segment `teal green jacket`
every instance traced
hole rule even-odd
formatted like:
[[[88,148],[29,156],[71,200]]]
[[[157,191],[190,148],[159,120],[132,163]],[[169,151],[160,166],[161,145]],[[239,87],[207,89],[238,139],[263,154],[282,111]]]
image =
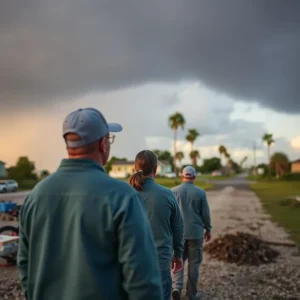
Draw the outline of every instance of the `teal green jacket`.
[[[154,241],[141,199],[135,190],[124,182],[109,177],[100,165],[88,159],[67,159],[62,161],[58,171],[38,184],[24,202],[20,215],[20,234],[18,264],[21,284],[27,300],[117,300],[125,299],[138,300],[145,300],[162,299],[162,291],[159,265]]]
[[[185,231],[184,234],[184,239],[203,239],[203,233],[204,229],[208,231],[212,230],[211,229],[210,211],[205,191],[199,188],[190,182],[185,182],[180,185],[172,189],[177,199],[183,218]]]
[[[144,184],[143,190],[139,192],[143,200],[152,230],[157,250],[161,270],[170,269],[171,265],[172,256],[180,258],[182,257],[184,248],[183,231],[184,230],[182,217],[180,212],[178,204],[174,195],[170,190],[158,184],[151,178],[146,178]]]

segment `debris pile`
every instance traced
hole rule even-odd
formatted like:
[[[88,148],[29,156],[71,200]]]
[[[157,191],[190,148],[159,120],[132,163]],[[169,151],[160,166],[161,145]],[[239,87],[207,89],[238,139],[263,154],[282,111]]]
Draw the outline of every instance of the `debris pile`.
[[[247,233],[239,232],[235,234],[227,234],[216,239],[212,242],[204,247],[204,251],[211,255],[210,256],[219,260],[225,261],[229,263],[235,263],[238,265],[251,265],[256,266],[267,263],[274,262],[279,254],[279,252],[271,248],[265,243],[261,240],[255,236]]]
[[[16,219],[16,217],[15,217],[11,214],[10,213],[0,212],[0,221],[15,221]]]

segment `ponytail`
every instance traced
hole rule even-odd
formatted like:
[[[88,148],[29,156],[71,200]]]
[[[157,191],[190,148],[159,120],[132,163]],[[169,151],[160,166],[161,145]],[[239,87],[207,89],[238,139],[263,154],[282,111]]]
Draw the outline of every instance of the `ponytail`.
[[[129,180],[129,184],[135,189],[138,191],[141,191],[143,188],[144,183],[145,179],[145,177],[142,170],[140,170],[132,175]]]
[[[157,166],[157,156],[151,151],[147,150],[143,150],[136,155],[135,162],[135,170],[139,170],[131,176],[129,180],[129,184],[136,190],[142,192],[146,176],[155,175]]]

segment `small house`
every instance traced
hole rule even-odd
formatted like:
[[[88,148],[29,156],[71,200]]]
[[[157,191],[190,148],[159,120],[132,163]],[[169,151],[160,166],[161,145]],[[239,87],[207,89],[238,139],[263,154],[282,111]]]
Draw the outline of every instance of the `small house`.
[[[297,160],[296,160],[292,162],[291,163],[291,173],[300,173],[300,159],[299,159]]]
[[[118,161],[113,162],[111,171],[109,173],[110,176],[117,178],[125,178],[132,175],[135,171],[135,163],[134,161],[116,160]],[[159,176],[163,176],[167,173],[171,172],[172,168],[169,162],[167,161],[158,161],[157,174]]]

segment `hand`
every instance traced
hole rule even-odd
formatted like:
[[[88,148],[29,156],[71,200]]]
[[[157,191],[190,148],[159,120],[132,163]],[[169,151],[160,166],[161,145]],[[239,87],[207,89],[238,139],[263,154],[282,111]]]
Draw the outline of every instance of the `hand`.
[[[211,239],[211,232],[207,231],[206,231],[204,235],[204,240],[205,242],[209,242]]]
[[[172,270],[174,274],[178,273],[179,272],[183,269],[183,260],[184,259],[180,258],[173,257],[172,260]]]

